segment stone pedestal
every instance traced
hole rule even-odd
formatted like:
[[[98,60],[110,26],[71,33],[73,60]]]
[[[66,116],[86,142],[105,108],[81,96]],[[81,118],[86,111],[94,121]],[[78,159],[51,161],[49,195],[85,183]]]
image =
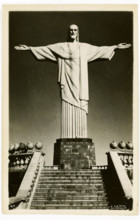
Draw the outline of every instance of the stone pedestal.
[[[62,139],[57,139],[55,144],[54,145],[54,165],[59,165],[61,169],[73,169],[71,170],[78,169],[88,169],[92,167],[90,166],[96,165],[95,156],[95,149],[94,144],[92,141],[92,139],[86,138],[60,138]]]

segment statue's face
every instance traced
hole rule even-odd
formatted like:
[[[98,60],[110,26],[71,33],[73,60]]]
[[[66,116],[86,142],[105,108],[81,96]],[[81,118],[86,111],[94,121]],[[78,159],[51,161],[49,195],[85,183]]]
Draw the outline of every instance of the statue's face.
[[[70,25],[69,30],[70,38],[73,40],[77,39],[78,35],[78,26],[76,25]]]

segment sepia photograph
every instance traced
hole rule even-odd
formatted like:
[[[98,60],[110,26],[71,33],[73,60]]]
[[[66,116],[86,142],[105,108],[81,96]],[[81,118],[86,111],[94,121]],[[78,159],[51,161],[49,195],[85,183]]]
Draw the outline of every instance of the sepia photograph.
[[[137,71],[137,5],[60,5],[53,5],[4,5],[3,10],[3,91],[4,118],[3,131],[4,138],[3,163],[5,168],[3,175],[3,210],[7,213],[63,213],[70,213],[77,212],[89,214],[99,213],[132,215],[137,213],[138,205],[137,191],[138,187],[137,173],[138,165],[137,108]]]

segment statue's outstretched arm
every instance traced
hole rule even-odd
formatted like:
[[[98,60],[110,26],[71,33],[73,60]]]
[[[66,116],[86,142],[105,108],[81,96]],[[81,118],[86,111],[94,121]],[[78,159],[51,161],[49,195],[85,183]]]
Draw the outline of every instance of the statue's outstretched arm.
[[[13,47],[17,50],[30,50],[30,47],[26,45],[21,45]]]
[[[107,46],[99,46],[101,47],[90,45],[88,46],[88,50],[87,55],[88,53],[88,62],[90,62],[97,59],[107,59],[111,60],[115,53],[115,50],[118,49],[126,49],[132,46],[130,45],[132,44],[123,43],[121,43],[117,45]]]
[[[116,45],[116,49],[126,49],[132,46],[130,45],[132,44],[123,43],[119,43],[121,44]]]
[[[41,47],[35,47],[24,45],[21,45],[13,47],[17,50],[29,50],[34,54],[37,59],[41,60],[45,60],[46,58],[54,61],[57,61],[57,59],[54,54],[49,48],[50,47],[45,46]]]

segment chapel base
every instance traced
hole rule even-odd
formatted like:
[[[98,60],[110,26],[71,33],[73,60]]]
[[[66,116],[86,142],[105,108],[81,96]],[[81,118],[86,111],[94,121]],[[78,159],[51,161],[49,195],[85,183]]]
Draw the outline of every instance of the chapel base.
[[[90,138],[60,138],[62,139],[57,139],[55,144],[54,145],[54,162],[53,160],[54,165],[58,165],[60,168],[61,169],[72,169],[70,170],[79,169],[90,169],[92,165],[93,166],[96,165],[95,154],[95,148],[94,144]]]

